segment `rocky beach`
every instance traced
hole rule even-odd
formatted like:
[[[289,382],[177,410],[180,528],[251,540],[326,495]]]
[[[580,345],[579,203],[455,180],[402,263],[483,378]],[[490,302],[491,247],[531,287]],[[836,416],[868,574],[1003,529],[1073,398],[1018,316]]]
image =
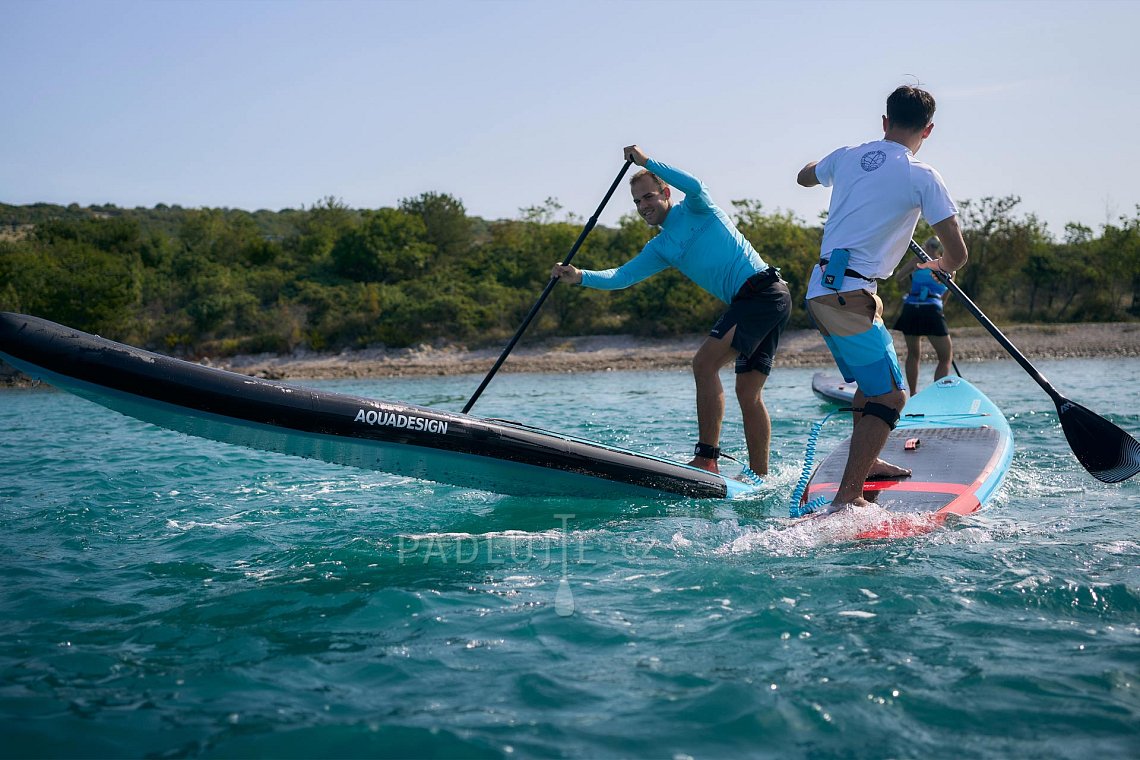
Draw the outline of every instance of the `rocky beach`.
[[[287,355],[263,354],[199,359],[199,363],[265,379],[298,380],[473,374],[486,374],[502,350],[501,345],[474,349],[442,342],[405,348],[371,348],[331,353],[300,351]],[[590,336],[527,341],[525,335],[503,366],[501,372],[575,372],[687,368],[704,335],[694,334],[664,340],[623,335]],[[1099,357],[1140,357],[1140,323],[1087,323],[1079,324],[1021,325],[1003,327],[1004,334],[1030,359],[1053,359]],[[809,329],[798,329],[785,332],[775,367],[835,367],[818,333]],[[980,326],[952,329],[956,363],[1011,358],[994,338]],[[0,385],[27,385],[29,380],[0,362]],[[893,332],[900,359],[906,353],[901,335]],[[924,361],[933,360],[933,351],[924,340]]]
[[[331,353],[299,352],[285,356],[265,354],[202,360],[207,364],[258,377],[277,379],[317,379],[469,374],[487,373],[501,352],[502,346],[473,349],[450,344],[426,345],[400,349],[364,349]],[[511,353],[501,372],[572,372],[687,368],[703,337],[701,333],[668,339],[653,339],[619,335],[582,337],[527,341],[525,336]],[[1089,323],[1085,324],[1020,325],[1003,328],[1005,335],[1030,359],[1140,356],[1140,323]],[[788,367],[835,366],[817,331],[801,329],[785,332],[775,366]],[[951,330],[957,363],[1010,358],[1000,344],[980,326]],[[894,332],[896,347],[901,359],[906,351],[901,335]],[[932,348],[924,340],[924,360],[933,360]]]

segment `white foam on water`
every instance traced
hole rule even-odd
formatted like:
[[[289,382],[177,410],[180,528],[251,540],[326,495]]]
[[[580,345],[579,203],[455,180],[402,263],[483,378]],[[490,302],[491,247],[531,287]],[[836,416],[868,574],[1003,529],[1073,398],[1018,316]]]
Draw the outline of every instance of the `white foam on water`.
[[[979,526],[974,526],[942,531],[936,531],[931,535],[930,542],[935,545],[968,545],[993,543],[995,539],[991,531]]]
[[[516,539],[561,539],[564,534],[557,530],[550,530],[534,532],[521,530],[505,530],[480,533],[460,532],[430,532],[414,534],[406,534],[401,537],[410,540],[423,541],[432,540],[459,540],[507,538]]]
[[[1140,545],[1133,541],[1123,540],[1118,540],[1106,544],[1102,543],[1095,544],[1097,548],[1110,554],[1128,554],[1133,553],[1140,549]]]
[[[693,546],[693,542],[689,539],[685,537],[679,532],[677,532],[672,537],[671,543],[669,544],[670,548],[681,550],[682,549],[688,549]]]
[[[248,527],[241,523],[235,522],[226,522],[214,521],[206,522],[190,520],[188,521],[181,521],[173,519],[168,519],[165,525],[180,531],[187,531],[202,528],[209,528],[222,531],[233,531],[242,529]]]
[[[730,555],[760,552],[783,555],[797,555],[815,547],[876,537],[881,534],[902,537],[930,532],[934,520],[930,514],[905,514],[895,513],[875,505],[865,507],[849,507],[834,513],[797,519],[779,526],[759,529],[746,529],[742,534],[714,551],[719,555]]]

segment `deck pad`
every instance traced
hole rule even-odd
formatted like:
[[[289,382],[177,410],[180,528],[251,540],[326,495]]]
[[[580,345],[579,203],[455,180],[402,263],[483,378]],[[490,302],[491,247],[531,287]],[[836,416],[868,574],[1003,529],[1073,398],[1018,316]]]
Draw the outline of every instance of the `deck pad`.
[[[929,512],[941,510],[966,492],[991,462],[1004,442],[996,429],[988,427],[972,428],[906,428],[893,431],[881,455],[887,461],[913,470],[910,478],[867,481],[863,496],[884,508],[896,512]],[[834,497],[845,466],[850,444],[849,438],[829,455],[817,470],[808,486],[808,500],[820,496]],[[904,450],[904,444],[908,439],[918,439],[918,449]]]

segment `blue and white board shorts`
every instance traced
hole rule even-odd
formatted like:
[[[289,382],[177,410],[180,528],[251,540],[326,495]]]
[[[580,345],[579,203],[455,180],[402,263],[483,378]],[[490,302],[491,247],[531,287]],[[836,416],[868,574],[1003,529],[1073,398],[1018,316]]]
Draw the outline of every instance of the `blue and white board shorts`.
[[[878,296],[865,290],[857,290],[835,294],[829,293],[806,301],[807,312],[832,354],[846,382],[856,382],[865,396],[878,396],[903,388],[903,376],[890,334],[882,320],[883,305]]]

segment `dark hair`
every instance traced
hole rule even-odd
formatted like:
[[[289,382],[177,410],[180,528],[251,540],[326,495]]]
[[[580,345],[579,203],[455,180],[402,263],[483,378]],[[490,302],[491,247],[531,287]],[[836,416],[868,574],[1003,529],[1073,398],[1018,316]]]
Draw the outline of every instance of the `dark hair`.
[[[887,116],[893,126],[910,130],[920,130],[926,127],[931,121],[935,112],[936,106],[933,96],[924,90],[910,85],[904,85],[897,88],[887,99]]]

